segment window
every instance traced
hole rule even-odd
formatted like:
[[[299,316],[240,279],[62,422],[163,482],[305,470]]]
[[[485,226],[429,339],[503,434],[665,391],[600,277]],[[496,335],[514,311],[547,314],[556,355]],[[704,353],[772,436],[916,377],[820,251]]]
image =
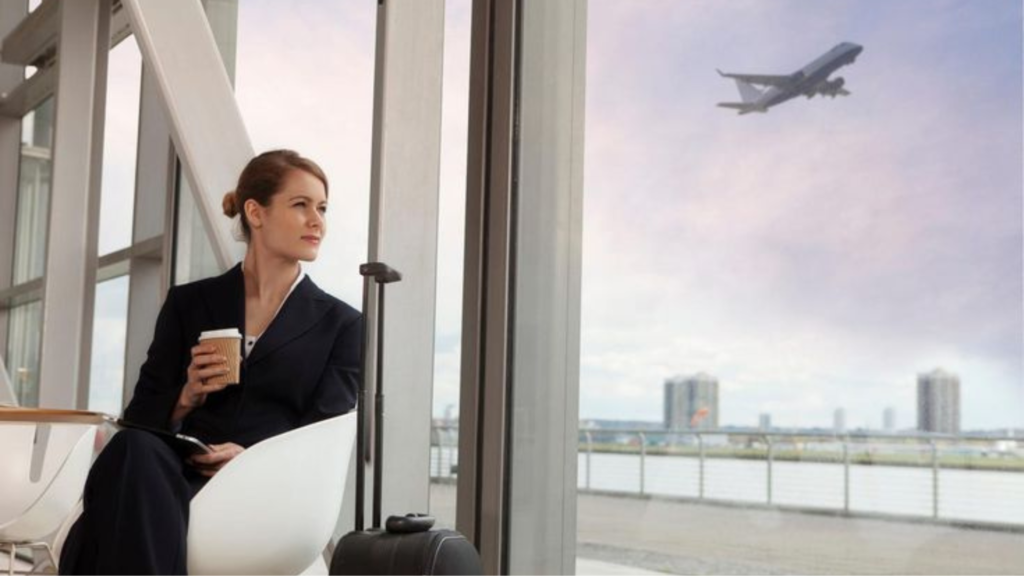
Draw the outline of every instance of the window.
[[[90,381],[88,406],[90,410],[113,414],[121,413],[124,379],[125,356],[127,325],[129,276],[121,276],[97,284],[96,290],[92,342]]]
[[[126,248],[132,244],[132,223],[135,195],[135,176],[138,140],[141,76],[141,56],[134,36],[128,36],[110,51],[108,63],[108,84],[105,120],[99,238],[99,256]]]
[[[646,2],[590,0],[588,13],[584,252],[582,300],[578,557],[673,573],[812,572],[835,569],[856,572],[1013,571],[1014,545],[994,528],[1024,525],[1024,451],[1016,439],[1024,425],[1024,371],[1022,367],[1022,254],[1021,7],[1019,3],[832,2],[828,3]],[[830,83],[759,113],[715,106],[718,102],[742,103],[789,79],[723,78],[716,72],[785,75],[845,50],[845,40],[864,47],[854,63],[832,72]],[[952,554],[939,542],[948,538],[966,544]],[[790,508],[851,515],[807,516]],[[966,523],[981,530],[950,528],[947,523]]]
[[[42,277],[45,265],[48,210],[51,190],[53,122],[54,116],[54,99],[50,97],[22,119],[22,141],[19,174],[13,284],[18,284]]]
[[[42,308],[41,300],[32,302],[11,308],[8,317],[8,332],[6,356],[5,360],[18,404],[26,407],[39,406],[39,384]]]
[[[458,470],[458,420],[460,395],[462,296],[466,187],[466,158],[469,81],[469,47],[472,4],[469,0],[447,1],[445,7],[444,70],[440,194],[438,238],[437,287],[433,405],[433,423],[430,471],[431,480],[430,511],[441,524],[451,528],[455,527],[455,480]]]
[[[178,174],[175,181],[177,187],[176,194],[177,198],[175,248],[175,285],[182,284],[208,277],[219,275],[220,271],[211,244],[204,227],[190,187],[179,165]]]
[[[267,1],[239,2],[236,77],[236,95],[256,153],[278,148],[290,148],[319,163],[329,178],[329,204],[326,235],[316,262],[302,265],[314,281],[326,291],[357,307],[361,307],[362,281],[357,268],[366,258],[371,144],[376,3],[326,3],[307,0],[286,5]]]

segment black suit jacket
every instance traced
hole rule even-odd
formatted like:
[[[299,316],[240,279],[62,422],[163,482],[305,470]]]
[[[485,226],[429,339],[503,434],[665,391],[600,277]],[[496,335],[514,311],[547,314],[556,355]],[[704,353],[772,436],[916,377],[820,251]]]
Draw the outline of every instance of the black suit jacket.
[[[186,415],[180,431],[210,443],[234,442],[246,447],[269,437],[331,416],[343,414],[355,406],[359,372],[362,318],[358,311],[324,292],[307,276],[298,284],[242,364],[241,383],[208,395],[204,404]],[[125,420],[169,430],[171,414],[185,383],[192,349],[202,331],[236,327],[245,335],[245,299],[243,274],[239,264],[223,275],[171,288],[157,319],[155,333],[132,399],[125,411]]]

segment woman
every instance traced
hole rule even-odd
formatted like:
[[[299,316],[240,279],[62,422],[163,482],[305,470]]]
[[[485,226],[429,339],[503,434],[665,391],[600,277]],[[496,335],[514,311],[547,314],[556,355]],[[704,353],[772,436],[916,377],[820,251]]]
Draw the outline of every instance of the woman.
[[[285,149],[257,155],[243,170],[236,191],[226,194],[223,205],[226,216],[240,216],[241,232],[249,246],[243,262],[221,276],[171,288],[157,320],[154,338],[124,418],[130,422],[184,433],[210,444],[215,452],[183,460],[155,434],[127,428],[115,435],[92,467],[84,492],[84,512],[70,533],[61,555],[61,574],[184,574],[186,570],[186,537],[190,499],[214,475],[249,446],[267,438],[322,419],[347,412],[354,407],[359,366],[361,316],[356,310],[319,289],[302,271],[298,261],[313,261],[326,231],[327,179],[317,164]],[[197,341],[202,331],[237,327],[244,336],[240,385],[206,384],[206,380],[226,372],[225,358]]]

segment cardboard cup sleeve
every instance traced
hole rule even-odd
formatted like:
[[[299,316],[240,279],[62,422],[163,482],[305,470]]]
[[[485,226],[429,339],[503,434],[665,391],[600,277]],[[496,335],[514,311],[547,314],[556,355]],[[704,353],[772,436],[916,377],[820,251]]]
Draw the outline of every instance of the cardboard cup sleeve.
[[[206,384],[240,384],[241,345],[242,337],[240,332],[236,329],[223,329],[225,330],[204,331],[199,338],[200,343],[212,346],[216,349],[215,353],[227,358],[228,373],[206,379]]]

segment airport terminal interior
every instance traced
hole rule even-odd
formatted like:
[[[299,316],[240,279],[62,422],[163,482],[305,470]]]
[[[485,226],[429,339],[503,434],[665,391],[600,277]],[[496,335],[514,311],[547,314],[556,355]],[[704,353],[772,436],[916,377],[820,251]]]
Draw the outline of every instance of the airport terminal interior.
[[[314,440],[316,424],[258,443],[234,465],[265,466],[287,489],[221,484],[191,502],[195,534],[220,534],[201,509],[236,506],[246,527],[189,546],[189,571],[325,574],[359,507],[355,460],[380,473],[383,515],[425,513],[473,543],[486,574],[1020,574],[1024,563],[1024,17],[1019,0],[837,0],[828,3],[764,0],[0,0],[0,460],[0,569],[54,574],[92,463],[121,428],[116,421],[133,396],[169,289],[229,272],[247,253],[238,217],[225,218],[221,201],[250,159],[267,150],[292,149],[320,164],[330,185],[320,254],[301,268],[325,292],[364,312],[367,436],[382,424],[381,452],[356,450],[347,431]],[[359,273],[367,262],[383,262],[402,274],[383,295]],[[279,451],[290,465],[262,465],[257,458],[305,432],[303,445]],[[378,420],[377,390],[387,390],[387,409]]]

